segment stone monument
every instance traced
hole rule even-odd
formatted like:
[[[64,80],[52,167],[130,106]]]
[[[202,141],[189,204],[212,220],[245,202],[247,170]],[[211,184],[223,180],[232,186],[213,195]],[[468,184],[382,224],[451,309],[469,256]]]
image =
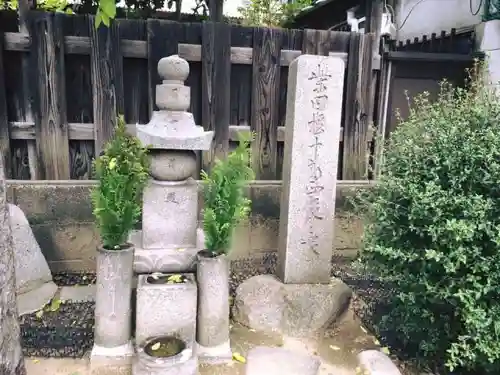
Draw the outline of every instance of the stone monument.
[[[206,150],[210,148],[214,133],[205,131],[202,127],[196,125],[192,114],[187,111],[190,105],[190,87],[183,85],[189,74],[189,65],[187,61],[174,55],[160,60],[158,64],[158,73],[163,80],[162,84],[156,86],[156,101],[159,111],[154,111],[150,122],[146,125],[136,125],[136,135],[144,145],[149,145],[151,149],[151,178],[143,193],[142,230],[132,232],[130,240],[135,246],[134,270],[138,273],[165,272],[184,272],[193,270],[197,252],[204,247],[203,231],[197,227],[198,207],[198,184],[191,176],[195,173],[197,166],[195,150]]]
[[[285,336],[319,338],[327,327],[347,308],[352,291],[341,281],[330,277],[332,255],[334,243],[334,223],[337,170],[341,124],[345,62],[338,57],[303,55],[292,61],[289,69],[284,156],[277,272],[280,280],[271,275],[261,275],[248,279],[238,287],[233,310],[234,319],[246,326],[261,331],[280,332]]]
[[[189,65],[186,60],[174,55],[160,60],[158,64],[158,72],[163,81],[156,88],[156,104],[160,110],[154,112],[150,122],[146,125],[137,125],[136,134],[139,140],[150,147],[151,163],[151,178],[143,193],[142,230],[131,233],[130,241],[135,247],[134,271],[140,275],[137,290],[136,325],[136,344],[138,356],[133,366],[133,374],[138,375],[175,373],[181,375],[195,374],[197,369],[196,341],[197,284],[192,274],[199,251],[204,248],[204,237],[202,229],[197,226],[198,208],[198,184],[192,177],[197,169],[195,150],[209,150],[214,132],[205,132],[203,128],[196,125],[192,114],[187,112],[190,105],[190,88],[183,84],[189,74]],[[174,357],[156,357],[148,354],[148,346],[155,337],[168,337],[182,340],[184,349]],[[171,278],[179,279],[179,283],[168,282]]]

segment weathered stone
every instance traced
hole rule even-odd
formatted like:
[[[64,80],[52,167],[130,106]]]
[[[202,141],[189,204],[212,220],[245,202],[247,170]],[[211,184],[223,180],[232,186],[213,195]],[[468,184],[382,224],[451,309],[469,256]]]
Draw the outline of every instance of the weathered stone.
[[[229,330],[229,315],[230,311],[229,302],[229,261],[225,255],[211,258],[199,255],[197,269],[198,294],[197,341],[198,345],[197,352],[199,356],[200,362],[209,363],[223,363],[231,360],[232,356],[230,347]]]
[[[180,353],[172,357],[161,358],[149,356],[144,349],[146,343],[138,345],[136,358],[133,363],[132,371],[133,375],[196,375],[198,372],[198,362],[197,357],[194,353],[194,348],[186,343],[186,348]]]
[[[368,350],[362,352],[358,355],[358,359],[360,366],[364,371],[365,374],[370,375],[401,375],[401,373],[397,367],[388,356],[381,352],[377,350]]]
[[[110,348],[121,347],[130,342],[131,336],[131,301],[133,274],[134,247],[130,247],[122,250],[106,250],[98,247],[97,260],[97,273],[96,296],[95,321],[95,345],[105,348]]]
[[[130,375],[132,372],[132,365],[134,350],[131,341],[126,344],[121,346],[111,348],[107,348],[94,344],[93,348],[90,355],[90,371],[91,375]]]
[[[196,247],[169,248],[159,249],[147,249],[142,246],[142,230],[132,231],[128,241],[135,245],[134,270],[137,273],[166,272],[168,273],[185,272],[189,272],[194,271],[195,267],[198,250],[203,248],[204,244],[204,234],[202,229],[198,228],[196,231]]]
[[[20,208],[12,204],[7,204],[12,231],[13,244],[15,260],[16,288],[19,314],[22,315],[36,311],[41,308],[52,299],[57,291],[57,287],[52,281],[52,276],[46,260],[39,246],[28,221]]]
[[[181,274],[187,279],[185,283],[179,284],[153,284],[148,282],[149,275],[139,275],[137,288],[136,329],[135,341],[139,344],[152,337],[157,336],[174,336],[180,338],[191,347],[194,347],[196,332],[197,294],[197,286],[193,275],[189,274]]]
[[[345,63],[341,58],[309,55],[302,55],[291,63],[289,70],[286,124],[287,130],[285,140],[283,170],[283,183],[280,212],[280,236],[278,246],[278,274],[282,282],[300,284],[328,283],[330,279],[330,264],[334,239],[335,200],[342,110],[342,103]]]
[[[180,248],[195,247],[196,243],[197,218],[198,210],[198,197],[196,180],[190,179],[183,181],[175,182],[151,180],[145,189],[143,195],[142,232],[142,246],[147,249]]]
[[[296,337],[304,337],[321,335],[324,331],[330,325],[347,309],[352,292],[348,286],[338,279],[332,278],[330,284],[284,284],[271,275],[259,275],[250,278],[243,282],[237,289],[233,309],[233,319],[243,325],[256,330],[268,333],[279,333]]]
[[[180,181],[185,180],[193,175],[197,168],[196,154],[192,151],[188,150],[157,150],[159,149],[150,151],[151,160],[150,173],[153,178],[160,181]]]
[[[321,364],[320,358],[306,355],[285,349],[259,346],[250,350],[247,356],[246,375],[297,375],[317,375]]]
[[[60,290],[60,299],[64,301],[81,302],[91,302],[95,301],[96,291],[96,285],[80,285],[76,286],[63,286]]]

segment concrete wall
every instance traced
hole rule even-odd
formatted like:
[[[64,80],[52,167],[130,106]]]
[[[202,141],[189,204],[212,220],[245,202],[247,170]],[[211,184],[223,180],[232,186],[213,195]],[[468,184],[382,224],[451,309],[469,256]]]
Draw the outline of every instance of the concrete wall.
[[[478,0],[399,0],[395,9],[398,32],[398,40],[412,39],[424,35],[438,34],[443,30],[449,31],[453,28],[459,29],[465,27],[473,26],[481,23],[483,12],[484,1]],[[473,15],[470,8],[475,12],[481,4],[483,4],[477,15]],[[409,17],[404,24],[403,23],[407,16]]]
[[[25,212],[43,252],[49,263],[52,271],[95,271],[95,257],[98,234],[95,227],[89,195],[90,190],[94,183],[90,181],[12,181],[7,181],[9,202],[16,204]],[[248,222],[237,229],[233,243],[233,248],[230,255],[233,260],[239,260],[262,257],[277,250],[280,196],[281,192],[281,181],[251,183],[247,192],[252,200],[252,214]],[[349,257],[356,254],[360,241],[362,229],[362,222],[349,211],[348,196],[353,194],[357,189],[369,186],[365,183],[340,183],[337,190],[335,231],[336,239],[332,254]]]

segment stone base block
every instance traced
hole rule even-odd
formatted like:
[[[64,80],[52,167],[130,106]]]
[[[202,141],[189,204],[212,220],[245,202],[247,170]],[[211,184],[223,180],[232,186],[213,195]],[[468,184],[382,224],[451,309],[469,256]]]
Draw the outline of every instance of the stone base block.
[[[186,272],[190,272],[194,271],[196,260],[196,256],[199,251],[204,248],[205,237],[202,229],[198,228],[196,232],[196,247],[192,248],[176,248],[154,249],[147,249],[143,248],[142,239],[142,230],[132,231],[128,241],[133,244],[135,248],[134,267],[134,271],[139,274],[143,273],[162,272],[169,273]]]
[[[324,332],[348,307],[352,293],[351,289],[339,279],[333,278],[329,284],[284,284],[272,275],[258,275],[246,280],[237,288],[233,310],[233,319],[243,325],[255,330],[270,333],[278,333],[294,337],[320,337]]]
[[[96,345],[94,345],[90,355],[90,370],[92,375],[127,375],[131,374],[132,368],[132,363],[134,355],[134,349],[131,341],[127,343],[127,344],[119,347],[111,348],[106,348]]]
[[[232,351],[230,345],[230,340],[220,345],[212,347],[205,347],[197,343],[196,346],[196,350],[195,354],[198,358],[199,362],[203,364],[217,365],[230,363],[232,360]]]
[[[256,347],[250,350],[247,356],[246,375],[280,375],[284,374],[289,375],[317,375],[321,364],[320,358],[302,354],[282,348],[262,347]]]
[[[142,344],[145,340],[155,336],[172,336],[180,338],[190,347],[194,346],[196,331],[197,307],[197,285],[194,275],[190,274],[180,274],[186,278],[185,283],[179,284],[156,284],[148,282],[149,275],[139,275],[137,287],[136,328],[135,341]]]

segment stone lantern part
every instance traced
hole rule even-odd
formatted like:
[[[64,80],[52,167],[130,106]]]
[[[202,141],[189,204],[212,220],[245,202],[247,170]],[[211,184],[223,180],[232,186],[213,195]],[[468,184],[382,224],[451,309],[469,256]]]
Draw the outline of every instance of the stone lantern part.
[[[136,135],[142,143],[150,147],[151,167],[151,178],[143,193],[142,230],[132,232],[130,240],[135,246],[134,270],[138,273],[169,272],[189,272],[193,270],[197,252],[204,248],[204,237],[202,229],[198,228],[198,184],[192,177],[196,175],[198,165],[195,150],[210,150],[214,132],[205,132],[202,126],[196,126],[192,113],[187,112],[190,106],[190,88],[184,84],[189,74],[189,63],[177,55],[161,58],[158,64],[158,73],[162,81],[156,87],[156,102],[158,110],[153,112],[150,122],[145,125],[136,125]]]

